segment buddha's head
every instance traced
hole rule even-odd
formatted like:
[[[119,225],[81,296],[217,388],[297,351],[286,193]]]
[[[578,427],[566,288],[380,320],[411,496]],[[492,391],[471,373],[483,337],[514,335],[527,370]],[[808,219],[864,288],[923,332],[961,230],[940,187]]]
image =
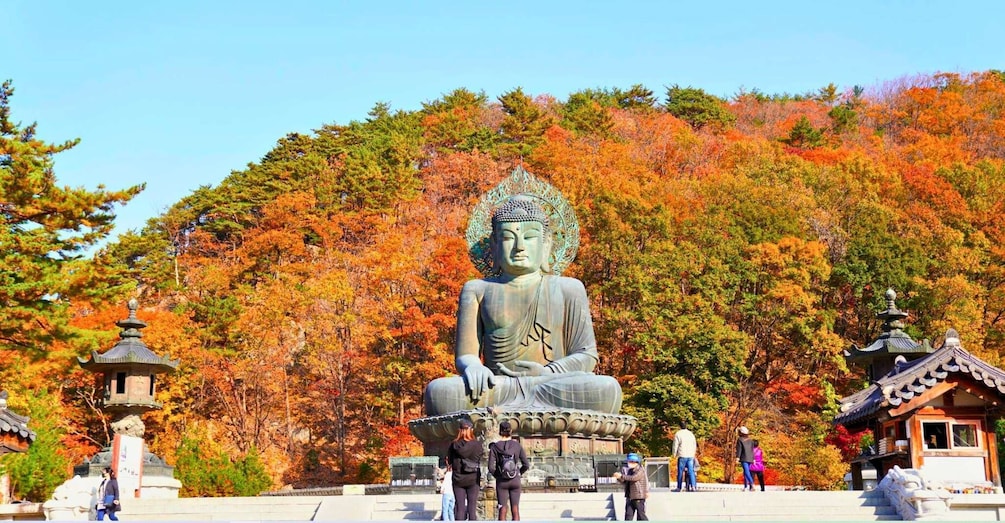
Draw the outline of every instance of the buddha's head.
[[[519,195],[510,198],[493,213],[492,220],[492,234],[491,241],[494,265],[505,274],[515,276],[541,271],[550,272],[548,260],[551,253],[552,239],[549,218],[542,208],[530,197]]]

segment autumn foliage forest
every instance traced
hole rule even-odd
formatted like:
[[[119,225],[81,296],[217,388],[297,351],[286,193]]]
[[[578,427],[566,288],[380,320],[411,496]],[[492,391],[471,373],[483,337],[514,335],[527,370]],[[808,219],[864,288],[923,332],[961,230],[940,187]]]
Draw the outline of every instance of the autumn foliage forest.
[[[1005,74],[987,73],[918,75],[867,87],[828,87],[798,95],[743,91],[728,99],[674,84],[658,94],[644,87],[585,89],[563,100],[513,89],[495,99],[461,88],[408,111],[377,103],[364,121],[322,125],[310,135],[288,134],[246,168],[191,193],[140,230],[123,234],[89,257],[80,254],[110,234],[116,204],[127,202],[142,186],[114,190],[69,188],[58,185],[58,153],[76,143],[49,144],[11,117],[13,86],[5,83],[0,108],[0,300],[0,386],[10,392],[10,408],[29,416],[39,439],[28,453],[2,459],[18,496],[42,498],[110,439],[109,419],[96,407],[102,390],[75,359],[113,346],[128,298],[140,299],[145,343],[156,353],[182,359],[176,373],[159,378],[158,400],[166,406],[145,416],[149,448],[175,466],[186,495],[223,495],[273,489],[387,481],[387,457],[422,454],[406,423],[420,416],[423,385],[453,371],[452,340],[457,297],[464,281],[477,276],[462,237],[469,213],[479,197],[519,165],[562,190],[578,212],[582,233],[580,252],[566,273],[584,281],[592,302],[603,373],[617,377],[625,392],[624,412],[640,418],[640,428],[626,445],[649,456],[669,455],[673,430],[685,419],[701,440],[702,481],[738,481],[731,457],[737,426],[749,426],[768,455],[769,482],[837,488],[858,442],[830,426],[837,399],[864,386],[863,371],[845,366],[842,350],[874,340],[886,288],[899,292],[898,307],[910,311],[908,333],[939,346],[948,327],[959,330],[965,349],[998,366],[1005,350]]]

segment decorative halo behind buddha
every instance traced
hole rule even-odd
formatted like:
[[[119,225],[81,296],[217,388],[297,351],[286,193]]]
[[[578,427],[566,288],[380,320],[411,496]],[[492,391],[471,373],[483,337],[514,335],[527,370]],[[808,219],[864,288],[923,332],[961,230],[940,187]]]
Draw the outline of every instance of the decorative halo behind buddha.
[[[536,178],[518,165],[511,175],[483,196],[473,210],[466,233],[466,239],[469,249],[469,254],[476,268],[485,276],[497,276],[500,270],[494,267],[491,242],[493,216],[500,207],[507,202],[518,200],[515,196],[525,197],[537,204],[547,218],[546,230],[550,231],[552,242],[551,253],[547,264],[550,268],[552,274],[559,275],[574,260],[578,250],[580,237],[578,220],[572,207],[566,198],[554,186]],[[512,221],[516,221],[515,213]]]

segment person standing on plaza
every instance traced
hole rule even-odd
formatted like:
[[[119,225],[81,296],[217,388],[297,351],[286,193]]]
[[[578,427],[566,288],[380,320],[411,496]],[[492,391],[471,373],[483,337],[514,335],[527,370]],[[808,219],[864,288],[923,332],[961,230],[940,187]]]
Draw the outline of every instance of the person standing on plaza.
[[[613,474],[613,478],[625,485],[626,506],[625,511],[625,520],[648,520],[646,513],[646,500],[648,496],[648,481],[645,469],[641,463],[641,456],[635,452],[627,455],[627,464],[620,471]]]
[[[743,472],[744,484],[743,491],[753,490],[753,479],[750,467],[754,460],[754,447],[752,437],[751,439],[749,430],[746,426],[742,426],[738,429],[740,435],[736,445],[736,452],[737,460],[741,465]]]
[[[764,468],[764,458],[763,451],[759,445],[758,439],[752,440],[753,452],[753,461],[750,466],[751,473],[757,478],[761,491],[765,491]],[[753,488],[753,481],[751,481],[751,488]]]
[[[97,499],[98,497],[96,520],[104,520],[107,513],[109,520],[115,521],[119,520],[116,514],[120,507],[119,488],[116,476],[115,471],[107,467],[102,472],[102,481],[97,491]]]
[[[474,437],[473,425],[470,420],[460,419],[458,435],[448,449],[448,459],[452,472],[452,481],[455,500],[455,520],[477,520],[478,499],[481,481],[481,471],[480,466],[484,451],[482,443]]]
[[[451,466],[448,460],[441,483],[441,521],[454,521],[455,499],[453,491],[452,472]]]
[[[696,472],[695,461],[697,449],[697,443],[694,434],[688,429],[685,421],[680,421],[680,430],[678,430],[674,436],[672,457],[677,457],[677,491],[682,491],[682,484],[685,480],[685,470],[687,475],[685,487],[687,491],[692,491],[696,490]]]
[[[530,464],[522,445],[517,441],[512,439],[512,426],[508,421],[504,421],[499,424],[499,433],[500,439],[490,445],[488,465],[489,471],[495,478],[496,497],[498,504],[498,521],[506,521],[508,508],[514,521],[520,520],[519,504],[521,493],[521,475],[530,468]]]

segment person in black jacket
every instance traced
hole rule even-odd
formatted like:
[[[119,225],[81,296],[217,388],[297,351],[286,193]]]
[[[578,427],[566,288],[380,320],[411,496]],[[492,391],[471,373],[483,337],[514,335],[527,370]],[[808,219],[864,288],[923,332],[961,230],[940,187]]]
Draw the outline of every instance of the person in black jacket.
[[[743,491],[753,491],[754,482],[750,467],[754,461],[753,446],[753,440],[750,436],[750,430],[745,426],[741,426],[739,429],[740,436],[736,444],[736,451],[737,461],[741,464],[743,473],[744,483]]]
[[[477,504],[481,479],[481,461],[484,455],[484,450],[481,442],[475,438],[472,422],[467,419],[460,419],[458,435],[448,449],[447,458],[452,468],[453,488],[456,502],[455,507],[455,520],[477,520]]]
[[[499,424],[499,431],[500,439],[489,446],[488,470],[495,478],[496,497],[498,504],[498,521],[505,521],[507,517],[507,508],[509,508],[514,521],[520,520],[519,504],[521,492],[521,475],[530,468],[530,464],[522,445],[517,441],[512,439],[512,426],[508,421],[504,421]],[[512,456],[514,465],[519,468],[513,471],[516,475],[507,478],[507,473],[501,469],[501,460],[502,456]]]
[[[98,501],[97,506],[97,520],[104,520],[106,512],[110,520],[117,521],[116,513],[120,507],[119,488],[116,476],[115,471],[106,467],[102,473],[103,480],[98,489],[97,494]]]

